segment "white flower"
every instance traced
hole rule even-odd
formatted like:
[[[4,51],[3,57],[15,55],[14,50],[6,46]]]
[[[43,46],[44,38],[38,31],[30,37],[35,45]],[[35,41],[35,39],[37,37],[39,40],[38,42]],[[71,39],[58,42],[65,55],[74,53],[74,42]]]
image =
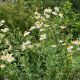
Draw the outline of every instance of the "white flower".
[[[54,7],[55,12],[59,12],[59,8],[58,7]]]
[[[12,55],[12,54],[7,53],[6,55],[2,55],[0,59],[3,60],[10,62],[14,61],[15,60],[13,56]]]
[[[0,23],[0,26],[4,25]]]
[[[1,63],[0,68],[4,68],[5,66],[6,65],[2,64]]]
[[[55,45],[50,46],[53,48],[57,47],[57,45],[53,44]]]
[[[5,22],[4,18],[3,20],[1,20],[0,24],[1,22],[1,24],[5,23]]]
[[[10,57],[12,58],[7,58],[7,61],[10,62],[14,61],[15,60],[14,57]]]
[[[34,46],[32,45],[27,45],[29,46],[27,47],[32,49]]]
[[[24,42],[21,47],[22,51],[23,51],[29,46],[27,45],[31,45],[31,43],[28,39],[28,41]]]
[[[26,49],[26,45],[23,43],[21,47],[22,51],[24,51]]]
[[[42,23],[38,21],[36,21],[35,24],[36,28],[38,29],[42,27],[43,23]]]
[[[59,43],[63,43],[63,40],[60,40]]]
[[[61,29],[65,29],[67,27],[65,26],[60,26]]]
[[[13,54],[8,54],[7,52],[6,56],[5,56],[7,61],[10,62],[14,61],[15,60],[13,56],[11,55]]]
[[[7,28],[5,28],[0,30],[3,32],[8,32],[10,30]]]
[[[3,20],[1,20],[0,25],[1,26],[6,22]]]
[[[46,29],[42,28],[41,27],[40,32],[45,31],[45,30]]]
[[[45,24],[44,23],[44,27],[49,27],[49,25]]]
[[[6,60],[6,59],[5,55],[2,55],[0,59],[2,60]]]
[[[24,33],[24,37],[30,34],[30,32],[25,31]]]
[[[46,18],[50,18],[50,15],[45,13],[44,14]]]
[[[57,15],[58,15],[55,11],[51,13],[56,16]]]
[[[38,16],[34,16],[36,20],[37,19],[41,19],[40,18],[39,14]]]
[[[63,14],[59,13],[60,18],[63,18]]]
[[[47,7],[44,11],[44,13],[51,13],[52,11],[52,9],[48,8]]]
[[[35,19],[40,19],[41,15],[36,11],[34,14],[36,15],[34,15]]]
[[[32,30],[36,29],[35,25],[34,27],[33,25],[29,30],[31,31]]]
[[[46,39],[46,34],[42,34],[41,36],[40,34],[40,39],[39,40],[41,41]]]
[[[79,43],[79,41],[77,40],[71,41],[72,44],[78,45]]]
[[[26,45],[27,45],[31,44],[31,40],[30,42],[29,40],[24,43]]]
[[[33,13],[36,15],[40,15],[37,11]]]
[[[67,49],[68,52],[72,52],[73,46],[68,46]]]

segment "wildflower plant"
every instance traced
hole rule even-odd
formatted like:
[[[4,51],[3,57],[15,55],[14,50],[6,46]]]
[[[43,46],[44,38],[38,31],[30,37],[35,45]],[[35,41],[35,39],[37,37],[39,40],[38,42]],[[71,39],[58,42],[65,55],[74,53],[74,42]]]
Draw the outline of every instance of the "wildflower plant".
[[[74,37],[72,33],[73,32],[73,28],[69,29],[70,22],[69,24],[68,22],[72,19],[69,19],[68,15],[71,5],[68,1],[64,5],[64,7],[60,7],[54,6],[54,8],[48,7],[41,9],[38,7],[34,5],[34,9],[32,10],[31,11],[32,7],[30,10],[26,9],[26,4],[22,4],[24,3],[24,0],[21,1],[15,4],[7,3],[8,7],[7,8],[11,11],[8,15],[8,11],[7,13],[5,8],[4,10],[4,6],[0,5],[1,11],[2,11],[0,14],[4,12],[6,12],[2,17],[0,15],[1,20],[0,21],[0,77],[5,79],[5,78],[9,80],[74,80],[76,79],[72,76],[75,74],[76,70],[80,68],[79,66],[80,60],[80,53],[79,55],[80,49],[80,42],[79,37],[75,38]],[[19,10],[16,10],[17,7],[19,7]],[[6,5],[5,2],[3,5],[7,6]],[[65,9],[70,8],[67,10]],[[65,5],[69,4],[68,5],[68,6]]]

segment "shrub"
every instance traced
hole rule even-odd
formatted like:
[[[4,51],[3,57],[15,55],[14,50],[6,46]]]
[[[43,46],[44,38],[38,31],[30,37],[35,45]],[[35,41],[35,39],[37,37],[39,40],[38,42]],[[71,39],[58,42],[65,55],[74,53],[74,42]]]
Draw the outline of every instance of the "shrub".
[[[80,56],[79,51],[80,53],[80,44],[79,35],[80,37],[78,30],[79,32],[79,14],[74,12],[72,8],[72,3],[68,1],[64,1],[66,2],[61,6],[60,7],[54,6],[52,9],[52,5],[50,8],[50,6],[45,8],[45,5],[43,8],[43,1],[40,1],[40,5],[36,0],[31,1],[33,2],[28,1],[20,0],[15,4],[9,3],[0,4],[0,48],[0,75],[1,79],[16,80],[78,80],[79,76],[79,68],[80,60],[79,62],[80,57],[78,56]]]

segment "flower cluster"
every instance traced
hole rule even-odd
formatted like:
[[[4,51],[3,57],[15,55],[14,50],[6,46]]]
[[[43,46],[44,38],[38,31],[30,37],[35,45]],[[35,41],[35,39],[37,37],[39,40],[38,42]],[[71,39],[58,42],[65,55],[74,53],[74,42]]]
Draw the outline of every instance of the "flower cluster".
[[[3,20],[0,21],[0,26],[4,26],[3,25],[5,22],[4,18]]]
[[[45,40],[47,38],[46,35],[47,34],[42,34],[41,36],[40,34],[40,39],[38,40],[42,41],[40,40]]]
[[[44,11],[44,15],[46,18],[50,18],[50,14],[52,11],[52,9],[48,8],[47,7]]]
[[[12,47],[8,39],[9,38],[7,38],[5,33],[9,32],[9,28],[5,27],[5,28],[0,29],[0,43],[3,44],[5,45],[3,46],[8,46],[8,48],[1,51],[2,55],[0,56],[0,60],[7,61],[7,62],[11,62],[15,60],[13,56],[11,55],[13,54],[9,54],[8,51],[12,50]],[[5,22],[5,20],[1,20],[0,25],[0,26],[4,26],[3,25]],[[3,64],[0,65],[1,69],[2,68],[6,66]],[[4,40],[4,44],[3,42]]]
[[[79,52],[80,48],[80,41],[78,40],[73,40],[72,42],[71,40],[71,45],[68,46],[67,49],[68,52],[73,52],[75,45],[77,47],[76,51],[77,49]]]
[[[54,11],[51,10],[53,9],[47,8],[44,10],[44,14],[46,18],[50,18],[50,14],[52,13],[53,15],[58,16],[61,18],[63,18],[63,14],[60,12],[59,8],[55,6],[54,9]]]
[[[5,68],[5,64],[1,64],[0,67],[1,68]]]
[[[58,7],[54,7],[54,10],[56,10],[51,13],[56,16],[57,15],[61,18],[63,18],[63,14],[60,12],[58,11],[60,11]]]
[[[9,29],[7,28],[2,29],[0,30],[5,33],[9,31]]]
[[[50,24],[48,22],[51,17],[52,14],[58,16],[60,16],[61,19],[63,16],[63,15],[60,11],[58,7],[54,7],[54,11],[50,8],[48,8],[44,9],[43,14],[39,13],[38,9],[36,7],[36,10],[33,15],[34,15],[33,18],[35,21],[33,25],[31,26],[29,30],[24,31],[23,37],[24,36],[27,40],[27,41],[22,43],[22,47],[21,48],[22,50],[26,50],[26,48],[32,48],[33,44],[34,45],[31,40],[30,41],[28,37],[30,37],[32,32],[32,31],[37,30],[39,31],[39,36],[38,34],[39,38],[39,41],[42,41],[47,39],[47,32],[46,34],[47,31],[45,30],[49,30],[50,26]],[[62,30],[63,29],[67,27],[66,26],[60,26]],[[37,34],[36,33],[36,35],[37,35]],[[32,38],[32,40],[33,40],[33,39]],[[27,44],[28,43],[30,44]]]
[[[23,51],[27,48],[32,48],[34,46],[32,46],[30,41],[29,40],[25,42],[24,41],[21,47],[22,51]]]
[[[6,53],[8,54],[3,54],[0,59],[6,61],[11,62],[15,60],[13,56],[11,55],[13,54]]]
[[[67,51],[71,53],[73,49],[73,46],[68,45],[70,46],[67,47]]]

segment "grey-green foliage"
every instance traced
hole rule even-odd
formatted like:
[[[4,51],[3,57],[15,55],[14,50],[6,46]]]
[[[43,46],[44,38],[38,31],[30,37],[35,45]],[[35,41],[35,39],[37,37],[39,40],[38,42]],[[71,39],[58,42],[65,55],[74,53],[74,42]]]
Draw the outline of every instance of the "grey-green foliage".
[[[7,2],[14,3],[18,0],[0,0],[0,4],[1,3]]]

